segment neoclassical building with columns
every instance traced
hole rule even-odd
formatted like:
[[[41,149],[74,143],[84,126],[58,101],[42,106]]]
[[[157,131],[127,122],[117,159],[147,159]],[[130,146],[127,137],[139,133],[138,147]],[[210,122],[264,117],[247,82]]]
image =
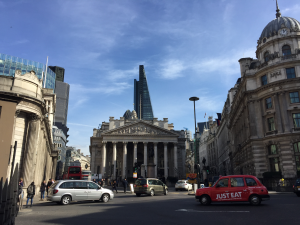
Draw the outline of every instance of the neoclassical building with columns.
[[[53,145],[52,131],[53,115],[55,111],[56,101],[56,97],[52,89],[43,88],[42,80],[38,78],[34,71],[23,74],[21,70],[16,70],[14,76],[8,76],[0,75],[0,163],[0,177],[9,179],[11,173],[18,163],[19,169],[19,177],[24,178],[24,188],[27,188],[30,183],[34,181],[36,185],[36,193],[38,193],[41,182],[45,179],[55,178],[55,176],[58,152]]]
[[[185,140],[185,135],[184,131],[175,131],[173,124],[169,124],[167,117],[161,121],[156,118],[152,120],[139,120],[134,110],[131,117],[127,119],[121,116],[119,120],[111,116],[108,122],[103,122],[100,128],[93,130],[93,135],[90,139],[91,169],[92,173],[101,173],[102,177],[114,179],[119,178],[132,178],[135,162],[138,166],[138,176],[149,177],[176,177],[180,178],[185,177],[185,157],[186,153]]]

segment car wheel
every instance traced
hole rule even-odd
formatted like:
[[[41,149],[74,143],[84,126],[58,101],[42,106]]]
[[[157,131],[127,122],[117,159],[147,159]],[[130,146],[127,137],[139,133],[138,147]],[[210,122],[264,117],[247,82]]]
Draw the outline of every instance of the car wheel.
[[[249,201],[251,205],[257,205],[255,206],[260,205],[261,201],[260,197],[256,195],[252,195],[252,197],[251,195]]]
[[[71,197],[67,195],[65,196],[63,196],[61,200],[61,204],[63,205],[67,205],[70,204],[71,200]]]
[[[168,189],[165,189],[164,195],[167,195],[168,193]]]
[[[110,199],[109,194],[103,194],[101,198],[101,200],[105,203],[107,203],[109,200]]]
[[[199,200],[202,205],[209,205],[211,202],[211,200],[209,196],[207,195],[202,195],[200,199],[201,200]]]
[[[152,196],[152,198],[155,194],[154,190],[151,190],[150,192],[150,196]]]
[[[137,193],[136,192],[136,196],[139,197],[142,195]]]

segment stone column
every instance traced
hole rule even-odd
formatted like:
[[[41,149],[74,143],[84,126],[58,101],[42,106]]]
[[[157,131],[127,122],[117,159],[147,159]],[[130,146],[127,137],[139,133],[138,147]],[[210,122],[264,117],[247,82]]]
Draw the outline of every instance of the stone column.
[[[102,173],[102,178],[105,178],[106,164],[106,143],[108,142],[104,141],[101,143],[103,143],[102,148],[103,148],[102,151],[102,168],[101,175]]]
[[[164,144],[164,176],[166,180],[168,176],[168,155],[167,150],[168,142],[167,142],[162,143]]]
[[[289,125],[288,115],[287,108],[288,108],[287,103],[288,101],[286,97],[286,92],[281,92],[278,97],[279,97],[279,103],[280,105],[281,113],[283,120],[283,124],[284,132],[290,132],[290,127],[293,127]]]
[[[51,177],[56,180],[56,172],[57,164],[58,156],[58,152],[57,150],[53,152],[52,155],[52,175]]]
[[[174,143],[174,177],[177,177],[178,175],[178,165],[177,150],[177,143]]]
[[[141,175],[146,178],[145,173],[147,174],[147,157],[148,159],[147,155],[148,157],[147,152],[147,146],[148,142],[143,142],[144,146],[144,158],[143,167],[143,171],[141,171]]]
[[[138,142],[133,142],[134,146],[133,162],[133,167],[137,161],[137,146]]]
[[[127,142],[123,142],[123,164],[122,173],[122,177],[124,180],[127,176],[127,171],[126,173],[127,169]]]
[[[276,113],[275,114],[275,118],[274,118],[276,122],[276,126],[275,128],[278,132],[279,133],[283,133],[283,129],[281,117],[281,112],[280,108],[281,108],[278,97],[280,97],[276,94],[274,94],[273,97],[275,104],[274,108],[275,108]]]
[[[28,187],[33,181],[34,176],[33,172],[33,168],[32,168],[34,164],[33,160],[37,143],[39,129],[40,121],[40,117],[35,114],[30,114],[29,117],[29,121],[27,135],[26,148],[24,156],[23,175],[24,183],[24,187]]]
[[[157,167],[158,169],[157,160],[157,145],[158,143],[157,142],[153,142],[154,148],[154,157],[155,171],[155,178],[157,178]]]
[[[113,142],[113,156],[112,160],[113,168],[113,173],[112,178],[115,179],[116,179],[116,146],[117,142]]]

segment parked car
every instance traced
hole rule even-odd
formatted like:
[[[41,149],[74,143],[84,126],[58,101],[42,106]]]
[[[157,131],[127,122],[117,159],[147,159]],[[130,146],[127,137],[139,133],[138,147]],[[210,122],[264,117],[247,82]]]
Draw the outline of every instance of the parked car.
[[[168,193],[168,188],[163,182],[158,179],[154,178],[141,178],[137,179],[134,185],[134,192],[138,198],[142,194],[146,194],[152,196],[159,194],[162,194],[167,195]]]
[[[299,197],[300,197],[300,178],[298,178],[295,183],[295,185],[293,185],[293,189],[295,194]]]
[[[188,180],[178,180],[175,185],[175,191],[182,190],[188,190],[186,191],[192,190],[192,184],[189,183]]]
[[[51,185],[47,199],[49,201],[56,202],[64,205],[68,205],[72,201],[97,200],[100,200],[106,203],[114,198],[114,195],[112,191],[108,189],[100,187],[95,183],[90,181],[80,180],[63,180],[57,181]]]
[[[200,189],[197,190],[195,196],[196,200],[199,201],[203,205],[208,205],[212,202],[249,202],[253,205],[260,205],[262,200],[269,200],[270,198],[266,187],[262,185],[260,181],[256,177],[249,175],[233,175],[231,176],[224,176],[219,179],[214,186]]]

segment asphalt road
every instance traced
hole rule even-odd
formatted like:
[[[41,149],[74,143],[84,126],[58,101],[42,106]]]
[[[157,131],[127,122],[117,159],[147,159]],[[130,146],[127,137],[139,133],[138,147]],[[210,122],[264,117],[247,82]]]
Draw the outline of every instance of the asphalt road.
[[[263,202],[261,206],[252,206],[247,203],[215,203],[209,206],[203,206],[198,202],[196,202],[194,196],[187,195],[187,192],[180,192],[170,191],[167,196],[161,195],[152,197],[148,196],[137,197],[132,194],[126,194],[120,193],[111,201],[107,203],[86,201],[84,202],[74,202],[67,206],[58,205],[50,202],[42,202],[34,205],[31,212],[20,215],[16,218],[16,225],[57,224],[61,225],[70,224],[74,225],[78,224],[83,225],[106,224],[110,225],[119,224],[135,224],[148,225],[181,224],[185,225],[190,224],[231,224],[229,225],[241,224],[245,225],[249,224],[253,225],[270,224],[274,225],[299,224],[300,218],[300,198],[292,193],[271,193],[271,200]]]

